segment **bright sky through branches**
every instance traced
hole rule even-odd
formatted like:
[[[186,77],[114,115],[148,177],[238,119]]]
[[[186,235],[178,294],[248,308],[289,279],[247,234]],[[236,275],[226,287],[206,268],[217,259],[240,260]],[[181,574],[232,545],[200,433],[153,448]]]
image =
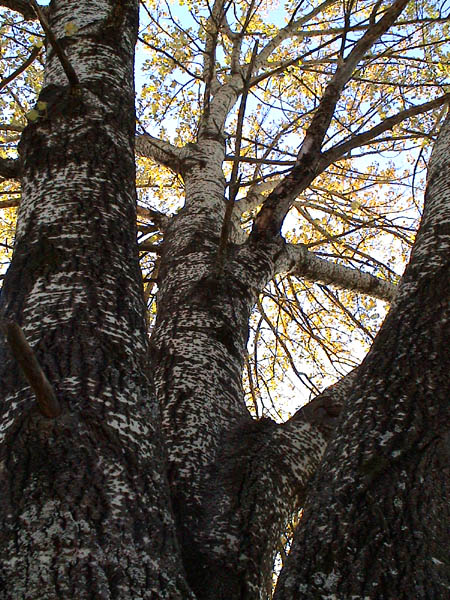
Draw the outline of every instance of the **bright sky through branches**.
[[[392,2],[326,0],[278,3],[231,2],[224,13],[219,2],[141,2],[140,40],[136,57],[137,132],[153,135],[151,149],[137,160],[137,180],[140,211],[139,234],[150,323],[156,311],[155,297],[159,246],[164,238],[164,219],[178,211],[185,201],[185,186],[179,171],[164,160],[168,147],[190,152],[210,111],[223,101],[223,124],[216,124],[226,141],[223,175],[228,183],[224,197],[236,200],[233,216],[234,243],[242,243],[255,226],[255,220],[263,204],[292,171],[316,115],[325,114],[330,81],[340,73],[374,23],[380,22]],[[449,40],[450,1],[417,0],[410,2],[396,22],[359,56],[333,107],[322,137],[317,142],[324,164],[310,183],[299,191],[288,208],[282,231],[288,243],[302,247],[317,258],[396,284],[408,257],[420,211],[427,158],[446,110],[439,104],[416,114],[415,107],[433,102],[450,91]],[[280,393],[292,386],[292,395],[306,397],[322,386],[324,373],[332,379],[353,367],[371,343],[383,316],[382,302],[346,289],[338,289],[291,275],[278,275],[263,293],[262,302],[252,318],[249,367],[260,412],[276,413],[279,409]],[[21,129],[27,124],[27,114],[34,110],[41,84],[41,57],[2,91],[2,157],[14,157]],[[4,78],[23,64],[35,42],[43,39],[36,22],[24,24],[4,22]],[[13,234],[14,208],[1,209],[4,269],[9,259]],[[3,182],[1,192],[17,203],[17,183]],[[148,224],[149,209],[160,221]]]

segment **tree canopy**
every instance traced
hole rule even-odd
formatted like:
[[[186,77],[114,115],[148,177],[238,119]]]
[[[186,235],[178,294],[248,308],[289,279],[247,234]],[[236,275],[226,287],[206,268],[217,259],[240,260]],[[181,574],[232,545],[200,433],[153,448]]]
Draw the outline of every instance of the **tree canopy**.
[[[324,385],[356,366],[371,343],[385,313],[386,305],[372,297],[390,302],[409,253],[420,212],[424,169],[429,148],[438,131],[448,98],[448,54],[449,24],[447,3],[425,0],[409,2],[394,23],[393,9],[377,1],[330,1],[318,2],[142,2],[137,59],[137,138],[140,241],[150,324],[155,312],[155,269],[167,215],[174,214],[183,204],[184,185],[180,172],[184,152],[195,142],[201,127],[213,127],[227,139],[223,173],[229,185],[231,236],[241,242],[256,226],[255,216],[262,205],[268,205],[311,146],[316,152],[313,181],[295,180],[290,198],[273,221],[291,245],[293,262],[305,251],[328,262],[317,262],[306,279],[298,280],[295,268],[287,267],[265,290],[251,320],[252,333],[245,376],[248,399],[256,413],[280,417],[291,409],[279,402],[283,396],[294,394],[304,401]],[[2,73],[2,157],[13,158],[22,127],[45,112],[34,103],[42,83],[44,34],[37,20],[27,20],[31,13],[3,12],[1,29]],[[21,195],[16,183],[7,177],[1,187],[2,261],[5,268],[13,245],[14,209]],[[349,280],[359,272],[371,274],[387,285],[361,296],[360,282]],[[340,276],[327,272],[329,265],[342,265],[353,269]],[[68,23],[67,36],[77,35]]]

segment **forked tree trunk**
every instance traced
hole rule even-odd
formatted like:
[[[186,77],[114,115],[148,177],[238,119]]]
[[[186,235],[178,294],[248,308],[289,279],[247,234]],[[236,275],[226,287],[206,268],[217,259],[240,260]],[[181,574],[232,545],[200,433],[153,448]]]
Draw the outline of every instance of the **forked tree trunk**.
[[[357,381],[344,408],[341,425],[329,446],[307,503],[286,568],[282,572],[275,596],[275,600],[358,599],[400,600],[445,598],[449,596],[450,584],[448,525],[450,521],[449,493],[450,489],[449,451],[450,295],[449,259],[450,249],[450,117],[448,117],[432,154],[423,220],[395,303],[359,372]]]
[[[135,228],[134,100],[133,61],[138,21],[138,0],[54,1],[50,7],[50,25],[81,82],[71,87],[54,51],[49,48],[44,87],[38,100],[47,103],[38,120],[26,128],[19,148],[22,162],[22,195],[14,256],[4,284],[1,299],[1,319],[19,324],[55,391],[62,413],[53,420],[40,415],[32,390],[2,338],[0,361],[1,398],[0,453],[0,599],[5,600],[31,599],[136,598],[186,598],[170,507],[156,401],[147,374],[148,353]],[[76,34],[68,37],[66,33],[75,24]]]
[[[254,420],[245,406],[242,380],[250,313],[261,289],[274,276],[274,257],[284,249],[282,239],[257,246],[250,241],[241,245],[227,243],[225,255],[221,255],[221,237],[226,205],[222,166],[225,145],[219,136],[200,135],[195,151],[196,157],[183,172],[186,191],[186,204],[172,220],[165,233],[159,273],[158,315],[151,341],[157,394],[161,403],[169,463],[168,470],[173,506],[187,579],[198,600],[264,600],[270,588],[274,555],[279,537],[289,516],[298,505],[307,481],[316,468],[325,448],[325,436],[310,413],[309,418],[301,412],[286,425],[278,426],[270,419]]]
[[[81,83],[70,86],[59,60],[50,48],[40,118],[25,130],[20,147],[23,191],[14,256],[3,287],[0,306],[2,322],[20,325],[53,389],[62,413],[54,418],[42,417],[31,388],[5,340],[0,344],[0,489],[0,600],[92,598],[129,600],[193,598],[183,575],[199,600],[264,600],[267,596],[276,541],[288,516],[304,499],[305,485],[319,463],[341,403],[356,378],[350,375],[282,425],[252,419],[245,407],[241,382],[250,310],[284,250],[280,237],[251,239],[241,245],[229,244],[221,257],[221,235],[226,206],[222,164],[224,156],[223,130],[228,108],[236,101],[242,82],[238,74],[217,93],[182,166],[186,189],[186,205],[169,224],[162,249],[157,322],[148,348],[135,231],[133,57],[138,15],[138,0],[52,0],[49,22]],[[425,219],[399,298],[357,380],[343,423],[322,468],[289,564],[281,579],[277,594],[283,600],[302,598],[439,598],[448,579],[443,556],[442,491],[446,483],[444,395],[448,388],[448,355],[442,355],[448,324],[448,197],[449,166],[444,159],[448,125],[433,156]],[[167,465],[161,437],[167,441]]]

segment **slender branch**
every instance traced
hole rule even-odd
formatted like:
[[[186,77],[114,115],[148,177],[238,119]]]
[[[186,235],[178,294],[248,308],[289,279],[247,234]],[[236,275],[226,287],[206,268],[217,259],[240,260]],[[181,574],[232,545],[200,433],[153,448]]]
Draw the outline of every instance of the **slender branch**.
[[[289,364],[295,375],[296,375],[300,382],[303,382],[302,373],[298,370],[294,360],[288,347],[283,338],[265,311],[262,303],[259,298],[257,301],[257,306],[258,310],[266,323],[272,332],[277,344],[281,347]]]
[[[10,83],[12,81],[32,64],[39,54],[41,49],[33,46],[33,49],[28,57],[21,66],[17,68],[14,72],[5,78],[0,81],[0,90]]]
[[[197,80],[202,80],[201,76],[188,69],[187,67],[168,52],[161,48],[149,42],[140,36],[138,36],[138,40],[145,45],[154,51],[162,54],[170,60],[177,66],[191,77]]]
[[[235,157],[232,168],[228,190],[228,198],[221,232],[216,261],[217,273],[221,273],[226,252],[226,248],[229,236],[229,232],[231,224],[232,214],[237,194],[239,190],[239,162],[242,139],[243,127],[244,120],[249,89],[249,83],[251,76],[255,59],[257,55],[258,41],[256,41],[253,50],[241,99],[238,115],[235,144]]]
[[[236,155],[226,155],[224,160],[228,162],[233,162],[237,161],[251,164],[264,165],[290,166],[296,165],[294,160],[287,161],[267,159],[253,157],[241,156]]]
[[[210,16],[207,21],[205,27],[205,32],[206,36],[205,47],[203,55],[203,80],[205,84],[203,107],[205,114],[209,116],[211,97],[214,93],[217,84],[216,75],[216,58],[217,42],[222,21],[224,17],[224,0],[216,0],[210,12]]]
[[[336,70],[326,88],[319,105],[309,126],[297,157],[296,164],[288,175],[271,193],[267,198],[255,220],[252,232],[253,239],[278,235],[283,221],[292,202],[315,178],[322,168],[321,159],[321,147],[335,111],[336,105],[345,86],[351,77],[354,70],[359,62],[380,36],[390,28],[407,4],[409,0],[395,0],[379,20],[371,25],[355,45],[345,60],[339,60]],[[375,4],[374,14],[378,8]]]
[[[341,288],[365,294],[391,303],[396,296],[397,286],[389,282],[359,270],[350,268],[318,257],[300,244],[296,245],[286,244],[284,253],[279,258],[276,265],[276,272],[287,272],[298,277],[302,277],[310,281],[334,285]]]
[[[145,241],[138,245],[139,252],[140,251],[144,251],[159,254],[161,253],[161,245],[156,244],[149,242]]]
[[[8,159],[0,158],[0,176],[6,179],[16,179],[20,177],[21,171],[21,163],[19,159]]]
[[[376,140],[375,138],[386,131],[391,129],[396,125],[409,118],[429,111],[446,103],[450,103],[450,92],[431,101],[419,105],[413,106],[386,119],[381,123],[367,131],[355,136],[349,140],[335,146],[322,154],[321,163],[327,166],[331,164],[355,148]]]
[[[8,201],[0,201],[0,210],[19,206],[19,200],[10,200]]]
[[[164,141],[148,134],[138,135],[135,140],[135,152],[141,156],[152,159],[158,163],[171,169],[178,174],[181,169],[181,162],[186,156],[186,149],[173,146],[170,142]]]
[[[0,124],[0,131],[10,131],[21,132],[24,130],[24,126],[20,125],[10,124]]]
[[[162,232],[166,228],[170,220],[170,217],[156,210],[140,206],[137,206],[137,213],[138,217],[144,218],[149,220],[153,222]]]
[[[60,405],[53,388],[47,378],[38,362],[34,352],[28,343],[20,326],[12,321],[8,321],[2,324],[10,347],[14,357],[20,366],[26,378],[36,397],[38,407],[42,415],[48,418],[55,418],[61,414],[61,410]]]
[[[71,86],[73,87],[79,85],[79,79],[74,69],[68,59],[65,53],[48,24],[47,20],[41,7],[37,4],[36,0],[30,0],[30,3],[53,49],[58,57]]]
[[[371,26],[358,41],[346,59],[341,59],[333,77],[326,88],[321,101],[309,127],[298,156],[297,160],[299,164],[303,155],[310,153],[312,149],[318,150],[321,146],[335,111],[336,105],[345,86],[351,77],[354,70],[359,62],[380,36],[388,30],[406,6],[409,0],[396,0],[379,21]],[[376,5],[374,10],[378,10]]]
[[[267,63],[268,59],[277,47],[279,47],[282,42],[296,34],[299,27],[305,24],[321,12],[330,6],[331,6],[337,2],[337,0],[326,0],[316,7],[309,13],[296,21],[292,20],[271,39],[268,43],[261,51],[256,61],[256,69],[259,69]]]

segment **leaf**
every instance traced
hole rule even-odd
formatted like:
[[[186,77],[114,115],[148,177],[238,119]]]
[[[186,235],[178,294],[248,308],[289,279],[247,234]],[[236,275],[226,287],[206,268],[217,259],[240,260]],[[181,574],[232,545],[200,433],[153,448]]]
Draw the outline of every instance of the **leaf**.
[[[78,26],[73,22],[69,22],[65,24],[64,29],[67,36],[71,36],[78,32]]]
[[[26,112],[26,117],[29,121],[34,122],[40,117],[40,115],[39,111],[35,109],[31,109],[27,114]]]

